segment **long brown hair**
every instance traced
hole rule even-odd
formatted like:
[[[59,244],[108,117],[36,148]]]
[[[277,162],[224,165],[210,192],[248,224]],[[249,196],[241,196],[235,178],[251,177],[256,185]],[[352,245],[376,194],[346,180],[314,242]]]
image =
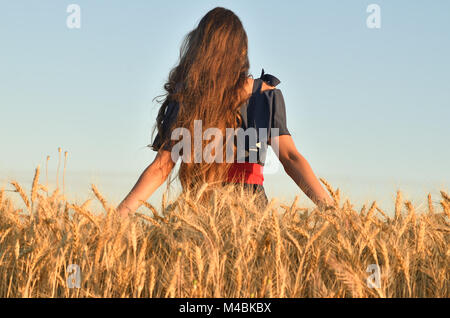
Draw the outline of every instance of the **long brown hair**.
[[[178,101],[179,109],[177,117],[171,128],[178,127],[186,127],[191,133],[191,145],[193,145],[194,129],[194,120],[202,120],[202,131],[210,127],[215,127],[222,130],[222,135],[226,136],[225,128],[239,128],[242,120],[239,110],[242,105],[249,97],[244,88],[249,75],[248,42],[246,33],[240,19],[230,10],[220,7],[216,7],[208,12],[200,21],[197,27],[191,31],[185,36],[180,51],[179,63],[170,71],[168,79],[164,86],[166,93],[158,113],[156,126],[159,132],[162,128],[162,123],[166,109],[171,101]],[[213,154],[224,158],[221,164],[204,162],[194,163],[194,146],[191,147],[191,162],[182,162],[178,174],[183,189],[191,189],[206,183],[221,183],[226,177],[230,164],[225,161],[225,140],[222,140],[224,146],[222,154]],[[202,151],[209,141],[202,141]],[[164,143],[170,142],[164,139]]]

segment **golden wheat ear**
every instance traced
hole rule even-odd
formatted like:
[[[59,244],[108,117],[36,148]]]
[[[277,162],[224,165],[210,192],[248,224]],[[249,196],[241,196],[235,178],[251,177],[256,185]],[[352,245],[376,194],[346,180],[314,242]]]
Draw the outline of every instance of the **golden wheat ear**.
[[[32,205],[33,205],[36,198],[38,189],[39,189],[38,185],[40,172],[40,166],[38,165],[35,171],[35,174],[32,182],[31,193],[31,201]]]
[[[66,169],[67,163],[68,153],[66,150],[64,153],[64,159],[63,176],[63,196],[65,193],[65,183]]]
[[[92,184],[91,187],[92,190],[97,199],[99,200],[103,207],[105,211],[107,211],[109,210],[109,206],[106,200],[101,194],[97,187],[96,188],[95,184]]]
[[[340,203],[340,192],[339,188],[335,190],[333,190],[333,189],[329,183],[323,178],[319,178],[319,179],[325,186],[328,191],[332,197],[336,206],[339,207]],[[331,207],[326,207],[326,209],[329,209]]]
[[[51,156],[47,155],[46,160],[45,169],[46,181],[45,185],[47,188],[48,189],[48,163],[50,159],[50,157]],[[47,191],[47,197],[48,195],[48,190]]]
[[[402,193],[399,189],[397,192],[395,203],[395,220],[399,220],[400,219],[402,215],[401,214],[402,204],[403,202]]]
[[[22,187],[21,187],[17,181],[12,181],[11,184],[15,188],[15,192],[18,192],[20,196],[25,204],[30,213],[31,213],[31,205],[29,200],[25,192]]]
[[[58,161],[56,177],[56,187],[59,188],[59,174],[61,159],[61,151],[62,151],[61,147],[58,147],[58,156],[59,154]]]
[[[428,199],[428,211],[430,214],[434,214],[434,208],[431,195],[429,192],[427,199]]]
[[[443,199],[447,201],[448,202],[450,202],[450,197],[447,193],[442,190],[440,192]]]

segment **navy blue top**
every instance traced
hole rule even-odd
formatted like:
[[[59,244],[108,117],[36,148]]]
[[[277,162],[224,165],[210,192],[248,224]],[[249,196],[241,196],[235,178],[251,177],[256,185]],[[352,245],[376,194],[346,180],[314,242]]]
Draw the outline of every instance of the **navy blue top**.
[[[245,156],[237,159],[240,161],[250,162],[249,151],[257,151],[256,161],[250,161],[264,165],[267,151],[267,141],[271,136],[271,128],[279,128],[278,135],[290,135],[287,125],[285,104],[282,91],[276,88],[260,91],[264,81],[271,86],[277,86],[281,81],[274,76],[269,74],[264,74],[263,68],[260,78],[254,79],[251,97],[242,106],[240,111],[242,116],[243,122],[241,126],[244,130],[251,127],[255,128],[257,133],[256,144],[250,144],[250,138],[245,135]],[[175,119],[178,113],[179,105],[177,101],[173,101],[168,104],[162,123],[162,131],[159,131],[150,147],[157,152],[161,147],[162,142],[166,137],[169,141],[172,133],[168,131],[169,124]],[[180,141],[175,140],[165,144],[163,149],[170,151],[173,145]],[[267,130],[267,139],[260,138],[259,128]]]

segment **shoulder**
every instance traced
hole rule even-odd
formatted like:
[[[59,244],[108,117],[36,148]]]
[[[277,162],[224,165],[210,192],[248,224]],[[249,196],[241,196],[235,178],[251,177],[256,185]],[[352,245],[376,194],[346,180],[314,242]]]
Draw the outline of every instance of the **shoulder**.
[[[259,78],[255,79],[252,77],[248,77],[245,86],[245,91],[250,94],[253,92],[256,93],[262,93],[275,91],[280,90],[275,87],[281,82],[276,76],[275,76],[271,74],[265,73],[264,69],[262,69],[261,74]]]
[[[263,82],[261,88],[261,92],[271,91],[273,92],[275,90],[280,90],[274,86],[272,86],[268,84],[265,82]]]
[[[252,91],[252,87],[256,84],[255,82],[256,80],[252,78],[248,77],[250,78],[247,78],[247,81],[245,85],[245,90],[249,93],[253,92]],[[276,89],[276,87],[269,84],[263,81],[262,84],[260,91],[262,92],[267,90]]]
[[[270,101],[281,100],[283,100],[283,94],[281,89],[274,86],[272,86],[263,82],[263,83],[261,86],[261,92],[260,92],[264,97]]]
[[[280,79],[273,75],[264,72],[263,68],[260,77],[254,80],[254,86],[255,102],[259,104],[260,103],[267,105],[270,115],[278,111],[284,109],[285,105],[283,94],[281,90],[277,86],[281,83]]]
[[[271,74],[267,73],[265,73],[264,69],[262,69],[261,74],[258,80],[262,81],[261,82],[260,91],[265,94],[269,96],[277,95],[281,94],[281,90],[276,86],[282,82],[277,77]]]

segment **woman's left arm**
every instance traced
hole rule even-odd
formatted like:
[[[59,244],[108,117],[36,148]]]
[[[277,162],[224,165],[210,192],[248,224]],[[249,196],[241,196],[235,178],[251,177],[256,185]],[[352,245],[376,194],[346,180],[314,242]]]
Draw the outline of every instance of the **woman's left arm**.
[[[170,172],[173,168],[176,165],[171,156],[171,152],[161,149],[158,153],[154,160],[144,171],[139,178],[135,185],[130,192],[117,208],[119,214],[124,217],[132,213],[141,205],[141,201],[146,201],[153,193],[167,178]]]
[[[271,138],[271,143],[272,147],[277,146],[278,148],[278,157],[286,172],[308,197],[318,206],[323,206],[332,205],[333,201],[320,183],[307,160],[300,154],[296,147],[291,135],[283,135]]]

